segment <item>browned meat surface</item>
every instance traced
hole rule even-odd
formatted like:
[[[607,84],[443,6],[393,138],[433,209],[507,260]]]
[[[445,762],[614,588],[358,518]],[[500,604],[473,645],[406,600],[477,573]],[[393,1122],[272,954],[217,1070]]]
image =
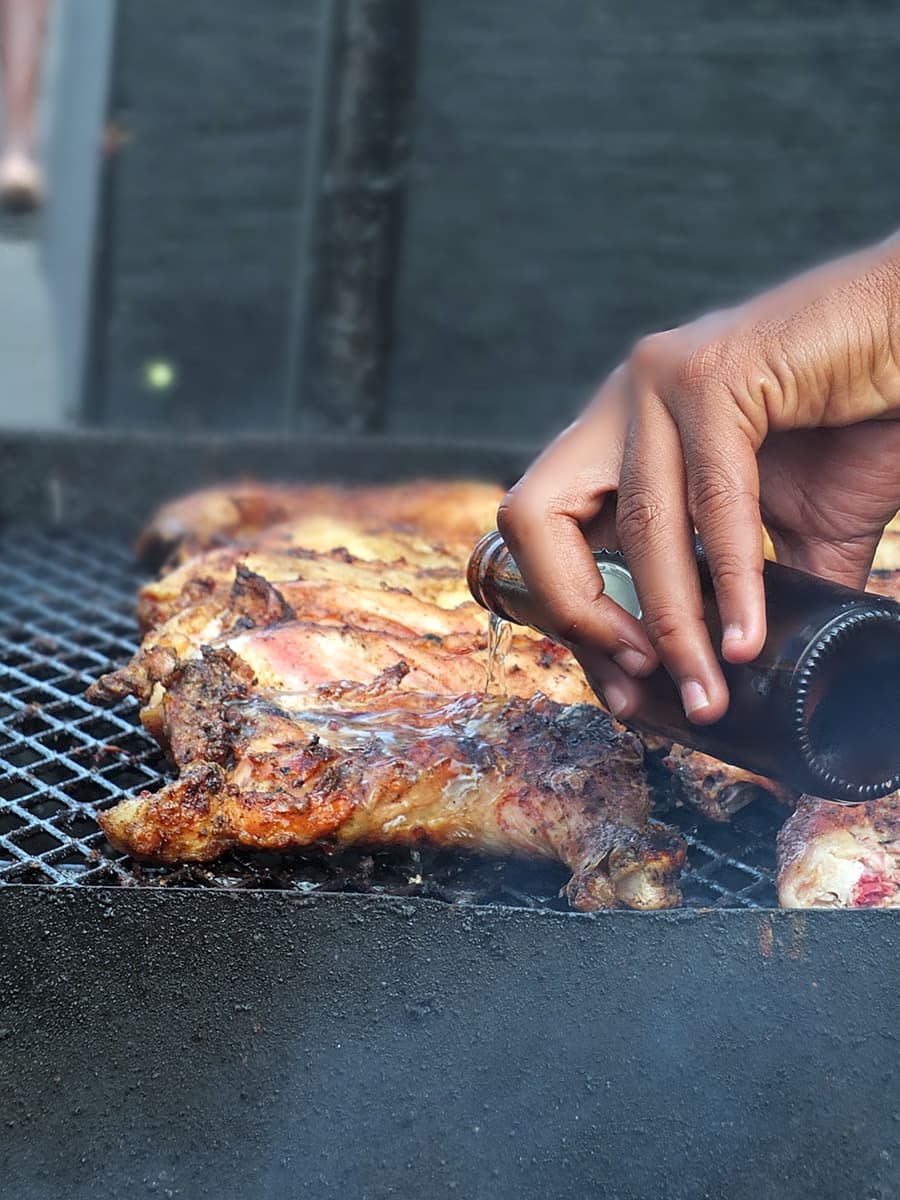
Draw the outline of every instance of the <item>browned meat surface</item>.
[[[139,614],[147,634],[133,663],[96,684],[92,696],[100,701],[132,693],[147,705],[167,662],[197,656],[202,645],[229,646],[256,671],[263,686],[296,691],[336,679],[370,683],[381,671],[402,660],[410,667],[402,688],[450,695],[483,690],[488,676],[488,628],[485,613],[468,595],[464,567],[475,538],[493,521],[499,490],[483,484],[410,485],[382,490],[295,489],[291,494],[315,498],[327,512],[305,513],[287,522],[262,528],[241,545],[210,550],[193,557],[140,590]],[[559,703],[595,703],[595,697],[570,653],[547,639],[519,627],[509,637],[501,672],[503,689],[526,699],[539,691]],[[214,541],[213,522],[227,493],[213,491],[169,507],[150,524],[156,530],[177,510],[185,539]],[[449,525],[462,540],[437,542],[428,531],[438,522],[440,494],[445,494]],[[384,524],[384,511],[395,511],[405,504],[403,525]],[[418,510],[423,529],[418,530],[412,521]],[[255,520],[272,507],[257,506]],[[152,710],[144,718],[153,725]]]
[[[844,806],[808,796],[802,798],[795,813],[786,822],[778,837],[778,871],[777,882],[779,901],[784,908],[900,908],[900,792],[887,797],[855,806]]]
[[[281,523],[312,515],[318,518],[375,519],[399,531],[408,530],[431,542],[471,545],[495,523],[495,512],[503,493],[498,486],[470,481],[419,481],[387,487],[342,488],[323,485],[277,486],[246,481],[200,491],[163,506],[143,532],[136,547],[139,558],[151,565],[180,562],[205,549],[246,540]]]
[[[160,862],[205,861],[235,846],[284,851],[324,841],[336,845],[430,844],[494,854],[558,859],[573,872],[567,895],[576,909],[608,907],[659,908],[678,903],[677,877],[685,852],[678,835],[652,823],[640,744],[594,707],[561,707],[538,695],[529,700],[464,695],[450,698],[405,691],[398,687],[404,668],[396,665],[369,686],[329,684],[298,694],[268,692],[234,652],[207,650],[200,658],[176,668],[168,680],[156,732],[181,771],[180,778],[156,794],[144,794],[99,816],[111,843],[141,859]]]
[[[770,780],[737,767],[727,765],[700,752],[675,745],[661,761],[671,774],[673,801],[687,805],[712,820],[726,821],[762,793],[770,795],[787,806],[793,806],[795,795],[788,789]]]
[[[230,587],[195,588],[193,602],[187,601],[173,616],[148,632],[132,664],[99,681],[90,692],[100,702],[133,693],[145,704],[150,701],[154,683],[162,683],[160,664],[198,656],[202,645],[231,648],[255,671],[264,687],[296,691],[336,679],[367,683],[391,665],[403,660],[410,668],[402,689],[449,695],[485,690],[488,667],[488,632],[485,614],[472,600],[450,609],[413,595],[408,588],[393,588],[393,566],[382,564],[382,571],[362,573],[363,586],[353,586],[349,576],[338,586],[326,580],[283,582],[276,586],[238,564]],[[519,629],[505,649],[502,675],[507,692],[527,698],[539,691],[561,704],[594,702],[594,695],[569,652],[548,640]],[[201,573],[203,559],[194,559]]]
[[[229,591],[240,566],[279,586],[296,583],[327,583],[337,587],[361,587],[407,593],[442,608],[453,608],[463,604],[473,604],[461,568],[462,556],[433,549],[419,539],[345,522],[308,520],[278,529],[279,536],[290,536],[292,544],[273,547],[250,545],[213,550],[195,557],[141,587],[138,600],[138,615],[143,631],[155,627],[198,600],[214,594],[221,597]]]

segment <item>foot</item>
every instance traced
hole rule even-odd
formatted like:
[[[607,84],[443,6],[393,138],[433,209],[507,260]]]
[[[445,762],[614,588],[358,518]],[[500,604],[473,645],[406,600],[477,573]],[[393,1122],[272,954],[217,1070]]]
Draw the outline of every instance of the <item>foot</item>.
[[[31,212],[37,209],[43,200],[44,184],[42,172],[36,161],[19,150],[4,154],[0,161],[0,203],[7,211],[20,213]]]

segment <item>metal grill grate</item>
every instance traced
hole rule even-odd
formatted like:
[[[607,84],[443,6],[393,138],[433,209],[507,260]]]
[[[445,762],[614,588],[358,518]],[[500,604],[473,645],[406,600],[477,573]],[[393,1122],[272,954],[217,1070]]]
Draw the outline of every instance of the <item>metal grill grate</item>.
[[[564,908],[557,895],[566,875],[553,867],[512,862],[494,862],[426,852],[329,855],[321,850],[294,856],[233,855],[207,867],[149,869],[117,854],[106,842],[93,817],[139,789],[157,790],[169,776],[161,752],[139,726],[133,702],[109,711],[95,708],[84,699],[85,688],[103,671],[126,661],[135,651],[134,592],[139,581],[125,540],[83,532],[15,534],[0,542],[0,884],[262,887],[429,896],[459,903],[508,904]],[[689,866],[682,880],[687,905],[774,907],[774,833],[784,814],[775,804],[761,801],[738,814],[728,826],[705,821],[681,808],[665,815],[689,841]]]

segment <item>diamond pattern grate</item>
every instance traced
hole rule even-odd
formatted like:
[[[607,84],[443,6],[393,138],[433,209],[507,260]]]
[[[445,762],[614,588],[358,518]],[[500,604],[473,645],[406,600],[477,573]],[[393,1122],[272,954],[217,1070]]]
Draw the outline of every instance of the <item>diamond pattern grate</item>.
[[[125,540],[84,531],[20,533],[0,538],[0,884],[252,887],[422,895],[459,903],[486,903],[565,908],[557,894],[566,876],[552,867],[519,863],[500,863],[425,852],[329,855],[322,850],[291,857],[234,855],[207,867],[147,869],[115,853],[94,821],[96,813],[140,789],[157,790],[168,777],[163,755],[138,724],[135,706],[130,701],[112,710],[99,710],[84,699],[84,690],[102,672],[127,660],[136,649],[136,628],[132,613],[138,578]],[[681,808],[664,815],[689,841],[689,866],[682,881],[687,905],[774,907],[774,834],[785,813],[765,799],[740,812],[728,826],[707,822]]]

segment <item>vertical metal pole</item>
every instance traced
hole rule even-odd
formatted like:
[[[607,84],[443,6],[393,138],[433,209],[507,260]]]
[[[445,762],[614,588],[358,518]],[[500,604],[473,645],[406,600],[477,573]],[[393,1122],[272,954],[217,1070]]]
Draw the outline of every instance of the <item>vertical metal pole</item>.
[[[376,431],[385,424],[394,291],[398,264],[410,139],[418,32],[419,0],[331,0],[325,11],[325,53],[330,56],[319,87],[315,154],[306,195],[306,227],[289,341],[293,345],[287,385],[292,424],[308,430]]]

